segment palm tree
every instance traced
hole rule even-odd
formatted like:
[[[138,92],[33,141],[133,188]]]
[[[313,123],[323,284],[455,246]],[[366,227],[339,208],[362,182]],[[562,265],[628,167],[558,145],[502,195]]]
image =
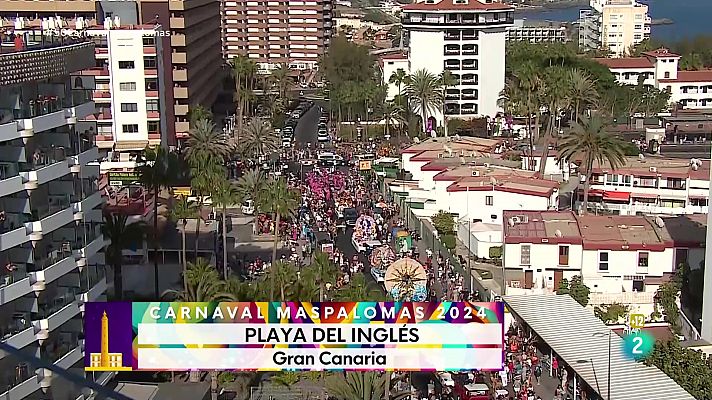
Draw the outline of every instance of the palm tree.
[[[186,227],[188,219],[195,219],[197,224],[199,224],[199,216],[200,218],[199,208],[194,201],[189,201],[187,196],[181,195],[178,200],[178,201],[173,204],[173,208],[171,211],[171,219],[177,222],[181,221],[182,253],[183,275],[184,289],[187,293],[187,282],[186,278],[187,270],[186,243]]]
[[[280,178],[270,180],[266,186],[266,189],[259,194],[257,203],[261,210],[271,213],[275,217],[275,222],[272,258],[272,264],[274,265],[277,259],[277,246],[279,238],[281,217],[293,214],[298,205],[298,197],[297,193],[290,189],[284,179]],[[274,291],[275,289],[274,274],[271,274],[270,301],[274,301]]]
[[[270,279],[273,284],[279,287],[280,291],[280,301],[284,302],[289,300],[287,291],[289,287],[295,284],[298,280],[296,268],[291,263],[278,260],[280,261],[273,262],[270,268]]]
[[[189,109],[190,126],[192,127],[197,121],[202,120],[212,120],[213,116],[212,112],[201,104],[199,104]]]
[[[397,129],[400,135],[402,128],[405,123],[404,112],[403,108],[398,104],[392,101],[388,101],[385,105],[383,112],[384,116],[384,128],[386,136],[390,135],[390,131],[393,124],[397,124]]]
[[[399,68],[390,75],[389,80],[389,84],[395,84],[398,90],[399,106],[403,107],[402,101],[403,91],[403,86],[408,84],[410,78],[408,74],[407,74],[403,68]]]
[[[294,83],[294,82],[290,76],[290,71],[288,66],[285,62],[276,68],[271,71],[270,79],[274,84],[278,90],[278,94],[280,99],[286,99],[289,91]]]
[[[442,99],[441,110],[443,117],[443,128],[444,136],[448,138],[448,133],[447,118],[445,112],[445,97],[447,93],[447,89],[454,86],[458,83],[457,80],[449,70],[445,70],[440,76],[440,82],[442,94]]]
[[[326,380],[326,389],[330,396],[339,400],[381,400],[387,391],[387,375],[380,372],[370,371],[366,372],[340,372],[329,375]],[[393,393],[391,390],[390,400],[399,400],[404,399],[412,394],[408,391]]]
[[[386,297],[376,285],[371,281],[367,281],[363,273],[357,273],[351,277],[349,284],[343,287],[336,292],[335,301],[385,301]]]
[[[123,214],[114,213],[104,215],[104,223],[101,228],[103,234],[105,238],[110,240],[110,244],[106,247],[106,260],[112,267],[114,275],[114,295],[117,300],[122,300],[123,296],[123,285],[122,270],[123,250],[133,248],[143,243],[145,231],[145,224],[141,221],[127,224],[127,216]]]
[[[326,253],[320,251],[315,253],[311,266],[312,266],[316,275],[316,281],[319,285],[319,301],[321,302],[325,301],[325,297],[326,283],[328,282],[335,283],[335,278],[338,272],[338,269],[335,264],[331,261]]]
[[[558,161],[569,163],[577,159],[582,159],[582,165],[585,169],[585,175],[583,209],[587,213],[588,205],[588,197],[592,172],[595,162],[599,165],[608,164],[614,170],[624,165],[626,161],[623,148],[624,143],[618,138],[606,132],[604,122],[597,114],[589,118],[582,118],[581,122],[574,122],[570,133],[559,140]]]
[[[248,124],[244,127],[243,134],[241,141],[238,145],[242,154],[249,158],[257,159],[270,154],[277,150],[279,145],[277,137],[269,123],[258,118],[252,118]]]
[[[567,81],[569,85],[569,96],[573,104],[574,120],[580,121],[581,106],[585,106],[595,104],[599,96],[596,87],[596,81],[587,73],[579,69],[574,69],[569,71],[569,75]]]
[[[561,111],[567,109],[571,103],[569,95],[569,91],[570,83],[568,82],[569,74],[563,67],[549,67],[545,76],[545,84],[546,88],[543,92],[543,97],[548,113],[548,122],[543,144],[541,157],[539,167],[539,173],[542,177],[545,172],[549,151],[549,145],[555,141],[555,137],[559,135],[557,125],[560,118]]]
[[[187,147],[185,151],[185,158],[191,164],[197,161],[198,158],[205,157],[216,158],[214,159],[223,161],[229,153],[229,146],[223,137],[223,134],[217,130],[215,125],[211,120],[205,119],[196,120],[189,132],[189,137],[187,141]]]
[[[159,244],[158,235],[158,206],[160,190],[171,188],[178,176],[180,165],[177,156],[162,147],[151,148],[146,148],[136,169],[140,181],[144,188],[151,191],[153,195],[153,233],[154,255],[154,281],[156,299],[160,295],[159,288],[158,257],[158,248]]]
[[[416,111],[420,113],[422,120],[423,133],[427,128],[427,121],[429,116],[439,108],[442,102],[441,86],[437,77],[425,69],[416,70],[410,77],[406,88],[406,92],[410,99],[415,102]]]
[[[268,182],[264,173],[258,168],[254,168],[249,170],[241,176],[237,183],[237,189],[240,195],[245,199],[249,199],[257,202],[259,198],[259,194],[265,189]]]
[[[193,162],[190,169],[191,179],[191,189],[197,194],[197,206],[200,213],[204,204],[205,197],[211,194],[217,183],[226,179],[226,172],[225,168],[222,164],[218,164],[218,160],[207,157],[198,157]],[[194,252],[196,259],[198,256],[198,250],[200,227],[200,223],[196,223],[195,234]]]
[[[223,179],[219,179],[211,194],[211,198],[213,205],[221,208],[222,230],[223,263],[224,271],[224,279],[228,280],[227,238],[226,217],[226,211],[227,207],[232,206],[241,202],[239,193],[235,187],[229,182]]]

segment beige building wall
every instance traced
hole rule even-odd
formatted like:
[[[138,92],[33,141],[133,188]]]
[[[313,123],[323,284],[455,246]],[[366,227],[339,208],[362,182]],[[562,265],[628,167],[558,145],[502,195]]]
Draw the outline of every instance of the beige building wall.
[[[619,57],[624,56],[632,46],[641,42],[650,32],[650,28],[648,14],[648,6],[635,2],[624,5],[616,5],[610,4],[603,7],[602,18],[601,40],[603,47],[609,49],[612,55]]]

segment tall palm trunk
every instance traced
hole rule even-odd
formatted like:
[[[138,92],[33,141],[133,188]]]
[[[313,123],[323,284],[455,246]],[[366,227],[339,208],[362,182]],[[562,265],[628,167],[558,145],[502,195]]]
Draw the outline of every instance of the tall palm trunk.
[[[114,260],[112,267],[113,267],[114,283],[114,294],[117,300],[122,300],[123,296],[123,291],[122,272],[121,270],[122,266],[120,261],[121,253],[120,248],[117,255],[116,253],[117,260]]]
[[[529,156],[526,167],[527,170],[533,170],[534,163],[533,154],[534,141],[533,140],[534,135],[533,131],[531,114],[528,109],[527,122],[528,131],[529,145]]]
[[[203,200],[202,196],[199,196],[198,215],[196,219],[195,235],[194,246],[194,256],[196,260],[198,258],[199,244],[200,225],[201,217],[202,210]]]
[[[154,257],[154,279],[155,299],[158,300],[160,296],[159,287],[158,253],[158,200],[160,188],[156,185],[154,188],[154,211],[153,209],[154,217],[153,231],[154,239],[153,237]]]
[[[592,175],[593,161],[592,157],[588,156],[586,162],[586,166],[587,168],[585,176],[584,188],[583,209],[583,213],[586,214],[588,213],[588,202],[590,186],[590,180]]]
[[[273,240],[272,263],[271,268],[273,269],[273,273],[269,275],[272,277],[270,279],[270,301],[274,301],[275,281],[274,276],[276,272],[274,269],[276,268],[277,254],[277,248],[279,237],[279,227],[281,219],[280,213],[278,211],[276,214],[275,221],[274,236]]]
[[[218,371],[216,370],[211,370],[210,373],[211,398],[211,400],[217,400],[218,396]]]
[[[226,219],[226,208],[223,204],[222,211],[222,233],[223,255],[224,277],[227,282],[229,275],[227,253],[227,242]]]
[[[181,232],[182,236],[182,253],[183,275],[183,281],[184,291],[186,292],[188,291],[187,282],[187,267],[186,236],[186,230],[187,220],[184,219],[182,228]]]
[[[554,127],[556,120],[556,114],[550,110],[554,109],[557,114],[559,109],[552,104],[550,107],[549,116],[549,120],[547,128],[539,166],[539,175],[543,178],[545,173],[549,152],[549,146],[552,141],[554,133]]]

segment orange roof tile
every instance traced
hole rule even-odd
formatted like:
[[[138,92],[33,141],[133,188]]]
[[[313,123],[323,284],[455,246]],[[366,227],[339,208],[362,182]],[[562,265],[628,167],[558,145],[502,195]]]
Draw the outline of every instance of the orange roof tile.
[[[594,60],[599,63],[613,69],[630,69],[653,68],[655,65],[648,58],[644,57],[636,57],[634,58],[595,58]]]

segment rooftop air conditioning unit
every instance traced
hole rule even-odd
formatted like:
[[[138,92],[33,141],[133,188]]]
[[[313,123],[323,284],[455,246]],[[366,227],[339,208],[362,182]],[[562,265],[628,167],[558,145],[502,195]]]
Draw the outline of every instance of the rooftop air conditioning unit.
[[[471,171],[471,176],[476,177],[480,176],[480,171],[476,170],[472,170],[474,171]]]
[[[657,168],[653,166],[652,165],[649,169],[649,171],[655,173],[657,172]]]

